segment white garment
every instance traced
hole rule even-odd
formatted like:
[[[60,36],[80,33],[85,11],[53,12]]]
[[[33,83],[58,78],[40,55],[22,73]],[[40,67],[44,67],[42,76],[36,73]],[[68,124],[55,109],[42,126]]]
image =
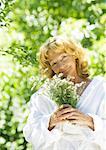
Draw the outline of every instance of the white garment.
[[[49,132],[48,128],[49,122],[50,117],[55,110],[57,109],[57,105],[44,94],[42,94],[42,93],[44,89],[43,86],[41,89],[31,96],[30,105],[30,112],[29,117],[27,123],[24,128],[23,131],[25,137],[28,142],[32,143],[33,147],[34,150],[106,150],[106,82],[103,77],[97,76],[91,82],[87,87],[81,96],[79,101],[77,105],[77,108],[82,112],[89,115],[93,118],[95,131],[92,131],[90,128],[86,127],[73,126],[68,124],[67,123],[62,126],[61,124],[57,126]]]

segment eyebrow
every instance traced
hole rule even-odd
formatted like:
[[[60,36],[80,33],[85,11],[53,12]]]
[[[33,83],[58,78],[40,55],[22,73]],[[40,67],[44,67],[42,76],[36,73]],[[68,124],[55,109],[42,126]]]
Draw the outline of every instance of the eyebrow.
[[[65,56],[66,56],[68,55],[63,55],[63,56],[61,56],[59,61],[62,61],[64,57]],[[52,63],[50,64],[52,65],[56,63],[58,62],[56,60],[52,62],[51,60]]]

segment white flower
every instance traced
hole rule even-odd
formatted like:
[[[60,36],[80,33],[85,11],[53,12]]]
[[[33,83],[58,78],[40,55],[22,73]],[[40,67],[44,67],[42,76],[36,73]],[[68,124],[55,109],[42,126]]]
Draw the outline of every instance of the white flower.
[[[72,79],[74,77],[65,78],[63,78],[63,74],[62,73],[58,75],[54,75],[52,79],[47,79],[45,83],[46,83],[46,88],[45,90],[46,92],[52,100],[56,102],[59,106],[63,104],[68,104],[72,106],[72,107],[76,107],[76,106],[79,96],[77,93],[77,89],[80,85],[79,86],[74,83],[75,82],[70,81],[70,78]]]

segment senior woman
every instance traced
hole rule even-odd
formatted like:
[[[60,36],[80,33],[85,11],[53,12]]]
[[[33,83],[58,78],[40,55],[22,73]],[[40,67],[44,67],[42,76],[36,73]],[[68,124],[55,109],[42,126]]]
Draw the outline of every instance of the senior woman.
[[[55,74],[63,73],[64,78],[68,77],[75,77],[70,79],[75,83],[80,83],[84,81],[85,84],[79,90],[80,98],[77,104],[77,109],[73,108],[68,105],[64,105],[58,108],[56,104],[44,93],[42,95],[45,85],[41,87],[38,91],[31,96],[30,105],[30,112],[28,120],[23,130],[24,135],[27,141],[33,145],[33,150],[105,150],[106,146],[106,138],[105,134],[106,122],[106,82],[103,77],[97,76],[92,79],[93,80],[89,79],[88,63],[86,57],[85,51],[75,43],[68,39],[60,36],[56,36],[48,39],[43,45],[40,49],[40,55],[41,73],[48,78],[52,78]],[[64,133],[59,126],[60,122],[64,122],[68,120],[72,123],[84,125],[89,128],[89,133],[85,134],[86,136],[79,140],[76,133],[72,138],[69,133]]]

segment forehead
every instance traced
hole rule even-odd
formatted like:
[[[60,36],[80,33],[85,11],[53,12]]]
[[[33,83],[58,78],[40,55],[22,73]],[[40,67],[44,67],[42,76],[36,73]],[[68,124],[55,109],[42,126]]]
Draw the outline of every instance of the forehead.
[[[49,61],[51,61],[56,58],[60,56],[60,55],[66,53],[59,50],[54,50],[50,51],[49,49],[48,53],[48,57]]]
[[[69,54],[65,52],[55,51],[53,52],[48,54],[48,58],[49,62],[52,62],[50,63],[58,61],[60,59],[61,59],[62,56],[68,56],[68,57],[70,60],[70,62],[74,62],[76,60],[73,58],[74,57]]]

